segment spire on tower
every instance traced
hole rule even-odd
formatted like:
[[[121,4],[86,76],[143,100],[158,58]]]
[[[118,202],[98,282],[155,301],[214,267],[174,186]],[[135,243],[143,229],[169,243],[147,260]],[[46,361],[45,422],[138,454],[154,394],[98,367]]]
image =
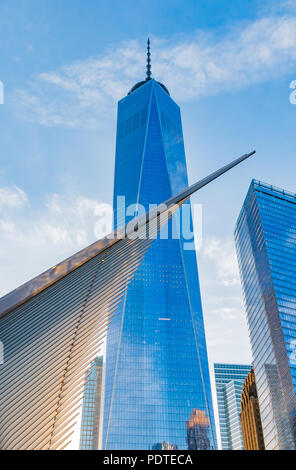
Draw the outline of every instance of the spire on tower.
[[[147,59],[146,72],[146,76],[145,80],[143,80],[135,84],[131,89],[128,94],[129,95],[130,94],[144,85],[147,84],[148,81],[152,79],[151,64],[150,42],[150,40],[148,36],[147,43]],[[170,95],[168,90],[165,85],[164,86],[161,82],[157,82],[164,90],[168,95]]]
[[[147,68],[146,75],[146,81],[150,80],[151,78],[151,62],[150,45],[150,41],[148,36],[147,45],[147,63],[146,70]]]

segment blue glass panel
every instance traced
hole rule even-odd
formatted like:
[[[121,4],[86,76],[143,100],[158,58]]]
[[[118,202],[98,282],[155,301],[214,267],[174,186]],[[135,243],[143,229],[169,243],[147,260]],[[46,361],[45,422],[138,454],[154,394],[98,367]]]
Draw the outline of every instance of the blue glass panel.
[[[243,450],[243,442],[240,423],[241,401],[241,397],[244,383],[247,376],[251,369],[251,365],[233,364],[214,364],[214,368],[216,388],[218,408],[221,440],[222,450]]]
[[[249,326],[254,362],[254,366],[265,444],[266,449],[296,449],[296,328],[296,279],[295,275],[296,245],[296,196],[283,190],[253,180],[237,224],[235,236]]]
[[[183,250],[183,240],[172,239],[171,232],[173,221],[169,221],[169,239],[158,238],[153,244],[131,283],[125,296],[118,308],[109,330],[107,340],[103,447],[109,449],[150,449],[154,448],[171,449],[216,449],[216,442],[207,355],[195,252]],[[138,202],[148,209],[149,204],[162,202],[187,185],[187,176],[181,122],[179,109],[169,96],[153,79],[122,100],[119,105],[117,142],[115,170],[114,204],[118,196],[126,195],[128,204]],[[141,125],[145,117],[146,123]]]

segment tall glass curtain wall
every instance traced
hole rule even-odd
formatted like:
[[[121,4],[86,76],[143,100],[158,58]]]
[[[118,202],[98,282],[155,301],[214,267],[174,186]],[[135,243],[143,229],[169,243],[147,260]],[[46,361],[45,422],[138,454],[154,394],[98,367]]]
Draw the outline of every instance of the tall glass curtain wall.
[[[201,410],[207,417],[202,429],[208,436],[209,448],[216,448],[216,441],[204,327],[195,250],[184,250],[183,239],[173,239],[171,230],[173,221],[169,223],[168,239],[157,238],[131,283],[125,296],[118,308],[111,324],[107,340],[103,449],[149,449],[161,442],[168,448],[188,449],[186,423],[195,409]],[[179,108],[162,87],[152,79],[120,101],[118,107],[117,139],[114,190],[115,227],[125,224],[133,214],[126,217],[124,213],[116,210],[117,196],[125,196],[126,207],[139,202],[148,211],[149,205],[162,202],[188,185],[180,112]]]
[[[240,364],[214,363],[214,370],[218,408],[220,432],[222,450],[239,450],[243,449],[243,442],[240,421],[241,401],[241,397],[243,389],[243,385],[247,376],[251,369],[251,365]]]
[[[295,419],[296,403],[295,399],[296,385],[296,220],[296,195],[263,183],[253,180],[237,223],[235,233],[236,243],[249,327],[257,389],[266,449],[295,449],[296,437]]]

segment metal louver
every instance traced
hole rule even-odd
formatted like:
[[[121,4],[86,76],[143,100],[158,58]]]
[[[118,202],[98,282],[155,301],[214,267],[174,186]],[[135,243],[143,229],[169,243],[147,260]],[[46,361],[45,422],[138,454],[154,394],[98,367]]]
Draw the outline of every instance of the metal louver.
[[[159,229],[190,195],[253,154],[253,152],[241,157],[173,197],[150,213],[136,219],[122,230],[93,244],[0,299],[0,339],[4,345],[5,363],[0,366],[0,420],[1,426],[0,449],[52,450],[65,448],[69,443],[82,398],[86,370],[97,354],[115,309],[146,252],[157,235]]]

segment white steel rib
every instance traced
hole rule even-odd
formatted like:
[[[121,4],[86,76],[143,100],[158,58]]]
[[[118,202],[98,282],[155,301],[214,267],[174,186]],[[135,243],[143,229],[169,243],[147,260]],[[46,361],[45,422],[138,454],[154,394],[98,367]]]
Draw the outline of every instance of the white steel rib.
[[[26,283],[0,299],[0,339],[4,346],[4,364],[0,366],[0,449],[52,450],[65,448],[70,441],[82,398],[86,370],[97,354],[115,310],[150,245],[157,236],[159,230],[187,199],[192,194],[255,153],[254,151],[237,159],[186,189],[143,216],[136,218],[125,227],[98,241]]]

